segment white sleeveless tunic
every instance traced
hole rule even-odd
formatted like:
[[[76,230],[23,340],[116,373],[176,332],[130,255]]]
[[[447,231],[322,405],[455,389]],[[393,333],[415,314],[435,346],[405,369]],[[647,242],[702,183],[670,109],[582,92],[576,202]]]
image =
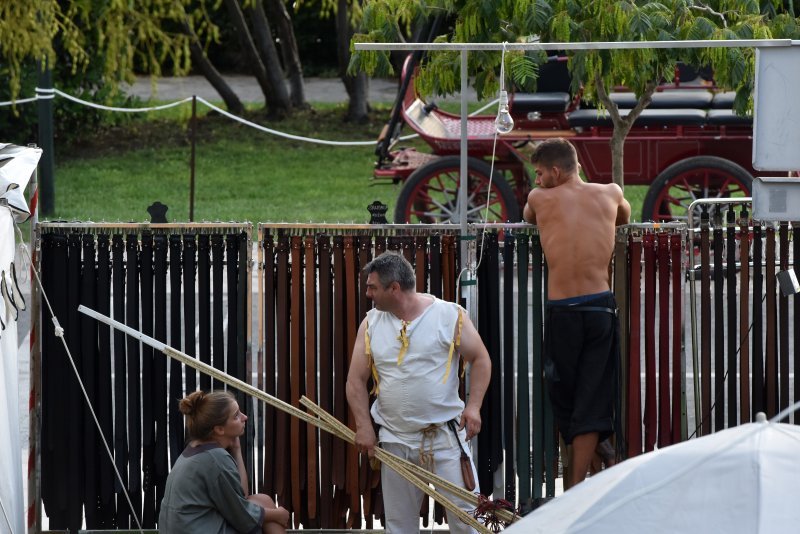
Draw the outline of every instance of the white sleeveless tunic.
[[[371,414],[375,422],[381,426],[380,440],[384,442],[419,443],[418,433],[424,428],[432,424],[440,424],[460,417],[465,405],[458,395],[458,352],[454,351],[449,371],[447,367],[450,346],[454,339],[460,306],[438,299],[431,295],[423,294],[433,302],[418,317],[406,325],[408,348],[400,366],[398,360],[402,345],[398,338],[404,322],[391,313],[374,309],[367,312],[368,330],[371,353],[379,378],[379,389],[376,401],[372,405]]]

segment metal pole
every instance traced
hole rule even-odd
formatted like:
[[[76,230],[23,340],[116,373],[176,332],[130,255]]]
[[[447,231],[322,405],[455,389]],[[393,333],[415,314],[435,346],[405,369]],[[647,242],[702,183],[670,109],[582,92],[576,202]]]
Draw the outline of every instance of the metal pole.
[[[194,222],[194,209],[195,187],[195,165],[196,143],[196,127],[197,117],[196,113],[197,95],[192,95],[192,113],[190,131],[191,144],[190,163],[190,195],[189,218],[189,222]]]
[[[54,96],[51,70],[45,59],[44,63],[40,62],[38,66],[39,70],[38,85],[36,89],[37,97],[38,121],[38,142],[43,151],[39,166],[41,173],[40,201],[42,213],[46,215],[52,215],[55,209],[54,198],[54,137],[53,114],[53,102]]]
[[[467,60],[467,50],[462,50],[460,55],[461,57],[461,75],[460,120],[460,184],[458,194],[459,218],[461,235],[465,237],[467,230],[467,212],[468,164],[467,165],[468,151],[467,120],[468,120],[467,96],[468,87]],[[463,262],[466,257],[466,244],[462,238],[461,245],[461,256]]]

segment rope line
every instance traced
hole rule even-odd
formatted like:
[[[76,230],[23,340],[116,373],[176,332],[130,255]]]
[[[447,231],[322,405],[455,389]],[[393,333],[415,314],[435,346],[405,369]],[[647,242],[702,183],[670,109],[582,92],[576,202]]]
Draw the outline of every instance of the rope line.
[[[60,339],[79,384],[88,408],[93,418],[97,430],[121,487],[124,494],[137,527],[140,534],[144,534],[141,524],[123,480],[114,460],[114,457],[109,446],[98,419],[81,377],[64,336],[65,331],[61,326],[54,312],[37,271],[38,270],[32,268],[31,270],[35,276],[36,282],[41,292],[41,295],[49,310],[54,327],[54,334]],[[32,262],[28,248],[26,246],[22,248],[28,262]],[[16,229],[21,241],[25,242],[21,231],[18,225],[14,225]]]

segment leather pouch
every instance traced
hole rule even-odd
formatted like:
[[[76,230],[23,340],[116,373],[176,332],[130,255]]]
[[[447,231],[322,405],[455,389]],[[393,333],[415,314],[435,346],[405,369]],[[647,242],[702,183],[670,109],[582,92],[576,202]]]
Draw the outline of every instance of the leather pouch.
[[[460,463],[464,487],[469,491],[473,491],[475,489],[476,485],[473,472],[471,459],[461,443],[457,430],[453,421],[449,421],[448,425],[453,432],[461,450],[461,454]]]

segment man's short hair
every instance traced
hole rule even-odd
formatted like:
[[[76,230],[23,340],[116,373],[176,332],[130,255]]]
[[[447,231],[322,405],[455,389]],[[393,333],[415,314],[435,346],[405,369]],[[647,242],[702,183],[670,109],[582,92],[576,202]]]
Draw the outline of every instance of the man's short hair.
[[[531,161],[534,165],[539,164],[546,168],[553,167],[558,167],[569,174],[578,170],[578,162],[577,153],[573,145],[568,141],[562,138],[550,138],[538,144],[531,156]]]
[[[416,281],[414,271],[410,263],[398,252],[385,252],[374,259],[365,266],[363,270],[366,274],[376,273],[382,286],[386,288],[394,282],[397,282],[403,291],[408,291],[416,288]]]

